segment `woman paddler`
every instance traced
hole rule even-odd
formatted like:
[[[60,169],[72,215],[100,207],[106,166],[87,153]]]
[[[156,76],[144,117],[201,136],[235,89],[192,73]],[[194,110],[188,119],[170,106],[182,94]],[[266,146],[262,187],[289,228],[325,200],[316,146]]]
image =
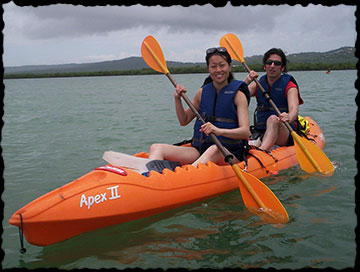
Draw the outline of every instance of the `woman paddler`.
[[[250,97],[247,84],[243,81],[235,80],[231,71],[231,58],[225,47],[207,48],[206,55],[206,60],[209,76],[205,81],[203,86],[197,91],[192,101],[193,104],[207,123],[203,124],[197,119],[194,126],[194,131],[191,146],[186,147],[160,143],[153,144],[150,148],[149,153],[149,159],[154,160],[159,160],[178,161],[181,165],[186,164],[191,164],[195,166],[200,163],[204,163],[211,161],[219,165],[226,164],[223,155],[208,135],[211,133],[215,134],[226,149],[233,154],[235,163],[243,160],[248,139],[250,135],[248,106]],[[186,126],[196,117],[190,108],[184,109],[181,99],[180,92],[187,92],[183,85],[177,84],[174,94],[176,113],[181,126]]]

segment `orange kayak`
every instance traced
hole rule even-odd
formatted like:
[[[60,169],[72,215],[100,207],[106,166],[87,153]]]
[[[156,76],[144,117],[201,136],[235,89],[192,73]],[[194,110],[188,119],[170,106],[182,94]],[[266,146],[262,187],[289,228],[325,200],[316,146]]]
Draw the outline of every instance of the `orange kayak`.
[[[127,167],[119,167],[109,164],[96,168],[83,176],[36,199],[14,213],[10,218],[9,223],[19,228],[29,243],[40,246],[50,245],[89,231],[154,215],[165,211],[213,197],[238,189],[238,179],[230,165],[222,166],[210,162],[205,165],[200,165],[196,167],[185,165],[175,168],[175,172],[165,168],[162,173],[151,171],[147,177]],[[256,149],[250,149],[247,172],[259,178],[267,177],[281,170],[294,166],[298,164],[294,146],[275,148],[270,154]],[[310,131],[308,135],[321,150],[325,144],[325,139],[319,126],[311,118],[306,117],[310,124]],[[143,152],[130,157],[146,158],[147,154]],[[240,168],[244,169],[244,162],[239,163]]]

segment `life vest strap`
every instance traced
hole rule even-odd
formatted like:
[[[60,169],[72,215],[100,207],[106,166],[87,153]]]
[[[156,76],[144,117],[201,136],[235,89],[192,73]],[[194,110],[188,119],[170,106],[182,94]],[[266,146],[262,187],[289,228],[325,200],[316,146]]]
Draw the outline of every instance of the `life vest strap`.
[[[205,143],[212,143],[212,142],[211,138],[193,138],[192,140],[193,144],[194,142],[198,142],[202,144]],[[221,143],[226,144],[237,144],[241,143],[242,140],[223,139],[219,139]]]
[[[266,111],[270,111],[275,110],[271,107],[266,107],[262,105],[261,106],[257,106],[256,111],[261,111],[259,112]],[[288,110],[288,108],[280,107],[279,107],[278,108],[280,112],[283,112]]]
[[[205,116],[202,118],[206,121],[204,122],[209,122],[213,123],[216,122],[233,123],[237,123],[237,120],[226,118],[211,116]]]

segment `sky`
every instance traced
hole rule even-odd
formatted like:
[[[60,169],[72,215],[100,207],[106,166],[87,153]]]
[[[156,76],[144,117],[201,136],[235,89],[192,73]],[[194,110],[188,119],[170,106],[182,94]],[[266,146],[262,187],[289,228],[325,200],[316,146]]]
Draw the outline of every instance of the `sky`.
[[[4,11],[4,46],[3,63],[5,67],[11,66],[86,63],[121,59],[134,56],[141,56],[140,50],[141,44],[146,36],[152,35],[158,40],[167,61],[196,62],[204,62],[206,48],[219,46],[219,41],[224,34],[233,33],[239,38],[244,50],[244,56],[263,55],[265,51],[273,47],[282,48],[286,54],[305,52],[324,52],[344,46],[355,46],[357,34],[355,27],[356,18],[355,16],[356,6],[347,5],[327,6],[309,4],[305,7],[298,5],[293,6],[287,5],[272,6],[268,5],[244,6],[232,6],[229,1],[225,7],[215,7],[209,4],[201,6],[193,5],[188,7],[176,6],[165,7],[157,6],[103,6],[87,7],[61,4],[36,7],[20,7],[11,2],[3,5]]]

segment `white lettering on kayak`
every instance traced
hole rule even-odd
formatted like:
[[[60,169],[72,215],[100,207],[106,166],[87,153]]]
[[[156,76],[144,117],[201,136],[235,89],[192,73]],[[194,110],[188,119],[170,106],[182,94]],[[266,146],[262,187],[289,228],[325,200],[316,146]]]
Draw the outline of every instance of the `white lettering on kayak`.
[[[115,186],[107,188],[109,190],[111,190],[111,197],[108,198],[110,199],[116,199],[121,197],[122,196],[118,194],[118,190],[116,189],[120,186],[116,185],[118,186]]]
[[[87,206],[88,209],[90,209],[92,205],[102,203],[108,200],[112,200],[117,199],[122,197],[120,196],[118,191],[119,185],[115,186],[113,186],[106,189],[109,190],[110,190],[110,195],[111,195],[108,199],[106,195],[108,193],[101,193],[94,195],[96,196],[90,195],[92,196],[87,196],[84,194],[81,195],[80,204],[80,208],[84,207],[82,206]]]

